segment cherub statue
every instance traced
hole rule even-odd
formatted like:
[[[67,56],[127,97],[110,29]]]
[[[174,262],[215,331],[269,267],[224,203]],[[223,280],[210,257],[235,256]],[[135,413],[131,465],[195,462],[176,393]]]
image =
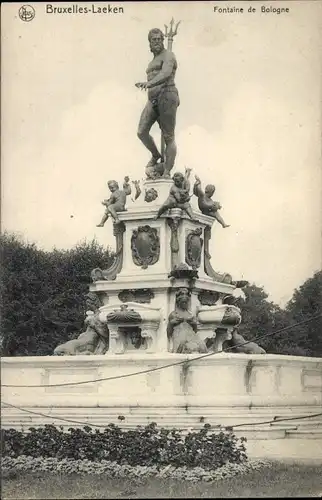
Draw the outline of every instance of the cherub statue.
[[[107,207],[100,223],[96,227],[103,227],[110,215],[111,215],[115,222],[120,223],[117,213],[125,211],[126,197],[131,194],[131,187],[129,181],[129,176],[124,177],[123,190],[119,190],[119,184],[114,180],[108,181],[108,185],[109,189],[112,193],[109,199],[102,201],[102,204]]]
[[[231,227],[225,223],[218,211],[222,208],[220,203],[217,201],[213,201],[212,197],[215,191],[215,185],[209,184],[205,187],[205,191],[204,193],[201,187],[201,182],[199,177],[195,175],[195,183],[193,189],[193,194],[198,197],[198,206],[201,212],[204,214],[215,218],[221,225],[224,228]]]
[[[172,178],[173,184],[170,190],[168,198],[160,208],[155,218],[156,219],[160,217],[163,213],[170,209],[175,208],[179,208],[186,212],[189,217],[194,220],[192,209],[190,203],[190,184],[189,180],[191,169],[186,168],[185,172],[185,176],[181,173],[175,173]]]
[[[203,353],[207,352],[207,347],[203,340],[200,339],[197,332],[197,322],[196,317],[189,311],[190,291],[186,288],[180,288],[176,294],[176,307],[174,311],[170,313],[168,319],[167,334],[169,339],[171,338],[173,342],[173,352],[182,353],[197,353],[195,352]]]

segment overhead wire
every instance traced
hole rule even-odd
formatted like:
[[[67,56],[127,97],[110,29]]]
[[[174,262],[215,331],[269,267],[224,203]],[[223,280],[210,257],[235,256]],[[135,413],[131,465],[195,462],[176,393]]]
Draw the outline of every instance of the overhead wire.
[[[174,362],[164,365],[119,375],[117,375],[110,377],[103,377],[90,380],[69,382],[53,384],[27,385],[29,384],[2,384],[2,387],[21,388],[60,387],[82,385],[97,382],[121,379],[157,371],[174,366],[185,364],[189,364],[202,359],[235,349],[253,342],[259,340],[281,333],[281,332],[289,330],[298,326],[306,324],[322,316],[322,314],[318,314],[299,322],[289,325],[278,330],[261,335],[236,345],[225,348],[215,352],[211,352],[197,356],[193,358],[185,359]]]

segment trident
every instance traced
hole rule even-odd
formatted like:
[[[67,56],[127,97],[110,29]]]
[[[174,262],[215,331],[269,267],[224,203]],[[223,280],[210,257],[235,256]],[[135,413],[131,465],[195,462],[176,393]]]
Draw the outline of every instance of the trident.
[[[163,25],[165,26],[165,31],[164,35],[167,40],[167,50],[172,51],[173,38],[177,35],[178,29],[178,27],[181,22],[181,21],[177,22],[174,29],[173,30],[174,23],[175,23],[173,18],[172,18],[169,24],[170,24],[170,30],[167,25]],[[163,134],[161,134],[161,154],[162,160],[160,161],[164,161],[165,145]]]
[[[173,31],[174,19],[172,18],[169,24],[170,24],[170,28],[168,32],[168,27],[167,25],[163,25],[165,26],[165,31],[164,35],[168,40],[167,48],[170,52],[172,49],[172,44],[174,36],[178,35],[177,34],[178,27],[181,22],[182,21],[177,22],[177,23],[174,30]]]

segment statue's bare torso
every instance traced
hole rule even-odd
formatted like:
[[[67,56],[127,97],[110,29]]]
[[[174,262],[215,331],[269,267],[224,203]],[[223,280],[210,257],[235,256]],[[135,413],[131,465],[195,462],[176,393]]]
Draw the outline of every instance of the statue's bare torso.
[[[160,74],[165,73],[166,67],[171,66],[171,71],[170,75],[166,77],[165,81],[153,87],[148,89],[148,97],[150,101],[159,97],[160,91],[165,87],[174,86],[175,84],[174,80],[177,67],[176,59],[174,54],[168,50],[164,49],[160,54],[157,54],[149,64],[146,72],[147,74],[147,82],[151,81],[155,76]]]

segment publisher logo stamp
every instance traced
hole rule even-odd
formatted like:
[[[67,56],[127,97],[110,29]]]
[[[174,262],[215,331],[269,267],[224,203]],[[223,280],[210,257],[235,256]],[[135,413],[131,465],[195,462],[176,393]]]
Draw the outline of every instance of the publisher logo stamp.
[[[35,16],[35,9],[30,5],[24,5],[19,8],[19,16],[21,20],[25,22],[29,22],[33,20]]]

